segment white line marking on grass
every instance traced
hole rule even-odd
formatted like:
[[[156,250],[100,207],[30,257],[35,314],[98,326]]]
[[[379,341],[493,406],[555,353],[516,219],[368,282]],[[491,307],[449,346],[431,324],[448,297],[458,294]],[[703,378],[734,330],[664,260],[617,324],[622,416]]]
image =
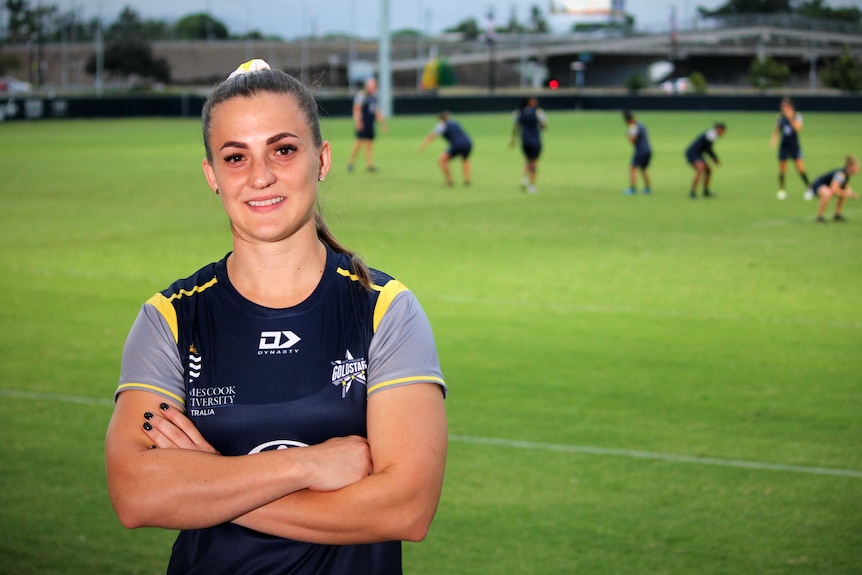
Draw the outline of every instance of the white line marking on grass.
[[[448,303],[463,304],[473,306],[481,305],[489,307],[515,307],[565,312],[628,315],[640,315],[658,317],[677,317],[685,319],[719,321],[752,321],[764,324],[785,325],[820,326],[850,329],[862,329],[862,322],[825,321],[816,319],[800,318],[776,318],[722,314],[694,313],[682,310],[650,309],[620,306],[578,305],[555,302],[544,303],[526,300],[499,300],[450,295],[430,295],[425,298],[435,298]]]
[[[0,389],[0,396],[14,398],[58,402],[97,405],[113,406],[114,403],[112,399],[97,397],[92,397],[36,392],[8,389]]]
[[[819,475],[826,475],[862,478],[862,471],[794,465],[704,457],[699,457],[632,450],[561,444],[557,444],[450,434],[449,439],[456,442],[534,450],[554,451],[558,452],[612,456],[665,461],[670,462],[745,468]],[[47,393],[8,389],[0,389],[0,397],[45,401],[106,406],[113,406],[113,400],[106,398]]]
[[[670,462],[745,468],[819,475],[827,475],[862,478],[862,471],[761,462],[704,457],[700,457],[631,450],[547,443],[468,436],[450,434],[448,439],[458,442],[516,448],[521,449],[553,451],[571,453],[625,457],[630,458],[666,461]]]

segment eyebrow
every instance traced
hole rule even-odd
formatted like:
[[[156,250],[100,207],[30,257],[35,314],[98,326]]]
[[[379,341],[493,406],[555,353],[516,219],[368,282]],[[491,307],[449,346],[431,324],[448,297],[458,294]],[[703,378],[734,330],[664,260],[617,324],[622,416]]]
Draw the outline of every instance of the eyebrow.
[[[269,145],[273,144],[285,138],[293,138],[298,139],[300,137],[290,132],[283,132],[270,137],[266,140],[266,144]],[[248,145],[242,142],[236,141],[227,141],[219,148],[222,149],[233,147],[247,149]]]

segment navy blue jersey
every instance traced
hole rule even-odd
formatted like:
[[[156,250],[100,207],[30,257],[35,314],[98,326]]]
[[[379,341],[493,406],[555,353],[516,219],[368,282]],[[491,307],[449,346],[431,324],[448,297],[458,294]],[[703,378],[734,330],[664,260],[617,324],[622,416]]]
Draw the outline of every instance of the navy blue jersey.
[[[541,109],[528,106],[516,111],[514,116],[515,122],[520,128],[521,141],[522,147],[541,148],[541,130],[545,122],[544,113]]]
[[[783,161],[788,159],[792,159],[796,160],[802,158],[802,153],[798,133],[791,122],[782,113],[777,120],[777,128],[780,134],[780,144],[778,148],[778,160]],[[801,113],[794,116],[794,121],[801,122],[802,120]]]
[[[434,128],[434,132],[444,138],[451,146],[461,148],[469,148],[472,144],[470,139],[459,123],[453,120],[440,121]]]
[[[799,139],[797,130],[794,128],[792,123],[783,114],[778,117],[777,124],[780,135],[780,148],[794,149],[799,147]],[[796,114],[793,120],[800,121],[802,119],[800,114]]]
[[[377,108],[378,104],[375,96],[364,91],[360,91],[354,99],[354,105],[360,107],[360,115],[362,123],[362,129],[357,131],[357,136],[361,138],[373,139],[375,134],[374,128],[377,115]]]
[[[346,435],[366,436],[366,402],[369,395],[400,385],[435,381],[445,390],[430,327],[416,299],[398,280],[372,269],[373,290],[366,290],[349,271],[349,258],[328,250],[324,274],[314,292],[304,302],[287,309],[264,308],[244,298],[230,283],[225,258],[170,286],[146,302],[127,339],[118,393],[130,388],[151,391],[180,404],[206,439],[224,456],[239,456],[272,449],[299,448]],[[344,546],[311,544],[274,537],[228,523],[204,529],[182,531],[174,546],[168,573],[235,574],[401,573],[400,542]]]
[[[472,141],[460,125],[459,123],[453,120],[441,120],[435,126],[433,132],[438,135],[442,136],[449,144],[447,151],[449,157],[463,156],[465,159],[469,158],[472,148]]]
[[[633,140],[634,151],[629,164],[634,167],[644,169],[648,168],[651,160],[652,152],[647,130],[643,124],[639,122],[629,123],[628,134],[629,138]]]
[[[841,189],[845,189],[849,182],[850,178],[849,174],[847,174],[846,170],[844,167],[838,168],[820,176],[812,183],[811,188],[816,195],[819,188],[823,186],[831,187],[833,182],[837,182]]]
[[[717,130],[711,128],[700,134],[688,147],[685,154],[689,162],[692,163],[698,160],[702,160],[704,155],[707,155],[717,162],[717,157],[713,149],[713,144],[718,138]]]
[[[633,142],[634,148],[635,155],[642,155],[651,153],[651,146],[649,140],[648,133],[644,125],[640,122],[636,122],[629,125],[628,133],[630,138],[634,138]]]

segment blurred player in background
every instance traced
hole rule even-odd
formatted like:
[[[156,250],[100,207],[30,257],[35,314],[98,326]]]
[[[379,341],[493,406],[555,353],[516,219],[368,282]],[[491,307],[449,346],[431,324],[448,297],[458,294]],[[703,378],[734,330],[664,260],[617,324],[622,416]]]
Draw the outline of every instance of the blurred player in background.
[[[384,116],[378,105],[376,96],[377,82],[373,77],[366,80],[364,89],[357,93],[353,103],[353,117],[356,135],[356,140],[349,156],[348,171],[352,171],[358,152],[363,149],[365,157],[366,169],[371,172],[376,170],[373,160],[373,146],[375,135],[375,123],[379,121],[385,133],[387,129]]]
[[[624,120],[628,127],[627,137],[629,141],[634,147],[634,152],[630,162],[629,179],[630,185],[623,193],[627,195],[633,195],[637,193],[636,185],[637,177],[637,171],[640,170],[644,183],[643,194],[651,194],[651,187],[650,180],[647,169],[650,163],[652,152],[646,128],[641,122],[637,121],[631,111],[626,110],[622,112]]]
[[[850,177],[859,171],[859,160],[851,155],[847,155],[843,167],[833,170],[817,178],[812,185],[813,194],[819,199],[816,222],[825,223],[824,213],[829,202],[833,196],[838,197],[833,220],[837,222],[842,222],[846,220],[841,213],[845,202],[849,198],[859,199],[859,194],[855,193],[849,185]]]
[[[690,199],[696,199],[698,183],[702,180],[703,197],[712,197],[709,187],[712,170],[704,156],[709,156],[717,167],[719,160],[713,149],[714,143],[723,135],[726,130],[725,124],[721,122],[716,122],[713,127],[700,134],[687,148],[685,154],[687,160],[696,171],[691,187],[690,194]]]
[[[450,160],[460,156],[462,160],[462,171],[464,185],[470,185],[471,168],[469,158],[472,148],[472,141],[458,122],[452,120],[448,111],[444,111],[439,116],[439,121],[421,143],[418,150],[422,152],[436,137],[442,137],[449,143],[449,147],[438,157],[438,163],[444,175],[445,181],[448,186],[452,186],[453,182],[449,165]]]
[[[524,99],[520,108],[513,113],[514,123],[510,146],[514,146],[516,136],[520,133],[521,147],[526,161],[521,188],[532,194],[536,193],[537,167],[542,148],[541,131],[547,127],[547,123],[544,110],[538,107],[538,101],[534,96]]]
[[[770,143],[770,147],[774,148],[780,139],[778,151],[779,171],[778,179],[779,183],[779,195],[785,195],[785,177],[787,160],[792,159],[797,170],[807,189],[810,185],[809,179],[805,170],[799,138],[799,134],[803,125],[802,115],[796,111],[793,102],[789,97],[785,97],[780,104],[780,113],[777,119]]]

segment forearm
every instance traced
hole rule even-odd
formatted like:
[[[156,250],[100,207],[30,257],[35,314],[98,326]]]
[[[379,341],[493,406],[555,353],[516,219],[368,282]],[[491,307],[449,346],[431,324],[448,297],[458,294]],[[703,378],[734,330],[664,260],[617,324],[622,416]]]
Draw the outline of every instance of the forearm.
[[[324,493],[305,490],[287,496],[236,519],[235,523],[273,535],[312,542],[335,544],[348,544],[395,540],[421,540],[426,534],[437,508],[442,488],[448,437],[442,395],[436,385],[414,385],[380,393],[369,401],[369,439],[374,467],[371,475],[340,490]]]
[[[323,490],[340,488],[367,476],[371,470],[369,449],[364,439],[356,437],[337,438],[313,447],[268,451],[256,454],[228,457],[219,455],[180,411],[165,404],[160,407],[153,393],[127,390],[118,399],[106,439],[106,466],[109,494],[120,521],[127,527],[152,526],[181,529],[206,527],[225,522],[300,489],[311,487]]]
[[[238,457],[226,457],[214,454],[180,449],[151,449],[126,458],[123,463],[109,459],[108,488],[112,503],[122,523],[129,528],[150,526],[177,529],[205,528],[225,522],[307,485],[301,465],[290,465],[276,452]]]
[[[395,540],[420,540],[424,538],[436,511],[443,475],[434,484],[423,483],[424,489],[409,492],[393,488],[385,473],[373,475],[355,484],[335,492],[320,492],[305,490],[294,493],[239,517],[234,522],[245,527],[276,536],[320,544],[363,544]]]

